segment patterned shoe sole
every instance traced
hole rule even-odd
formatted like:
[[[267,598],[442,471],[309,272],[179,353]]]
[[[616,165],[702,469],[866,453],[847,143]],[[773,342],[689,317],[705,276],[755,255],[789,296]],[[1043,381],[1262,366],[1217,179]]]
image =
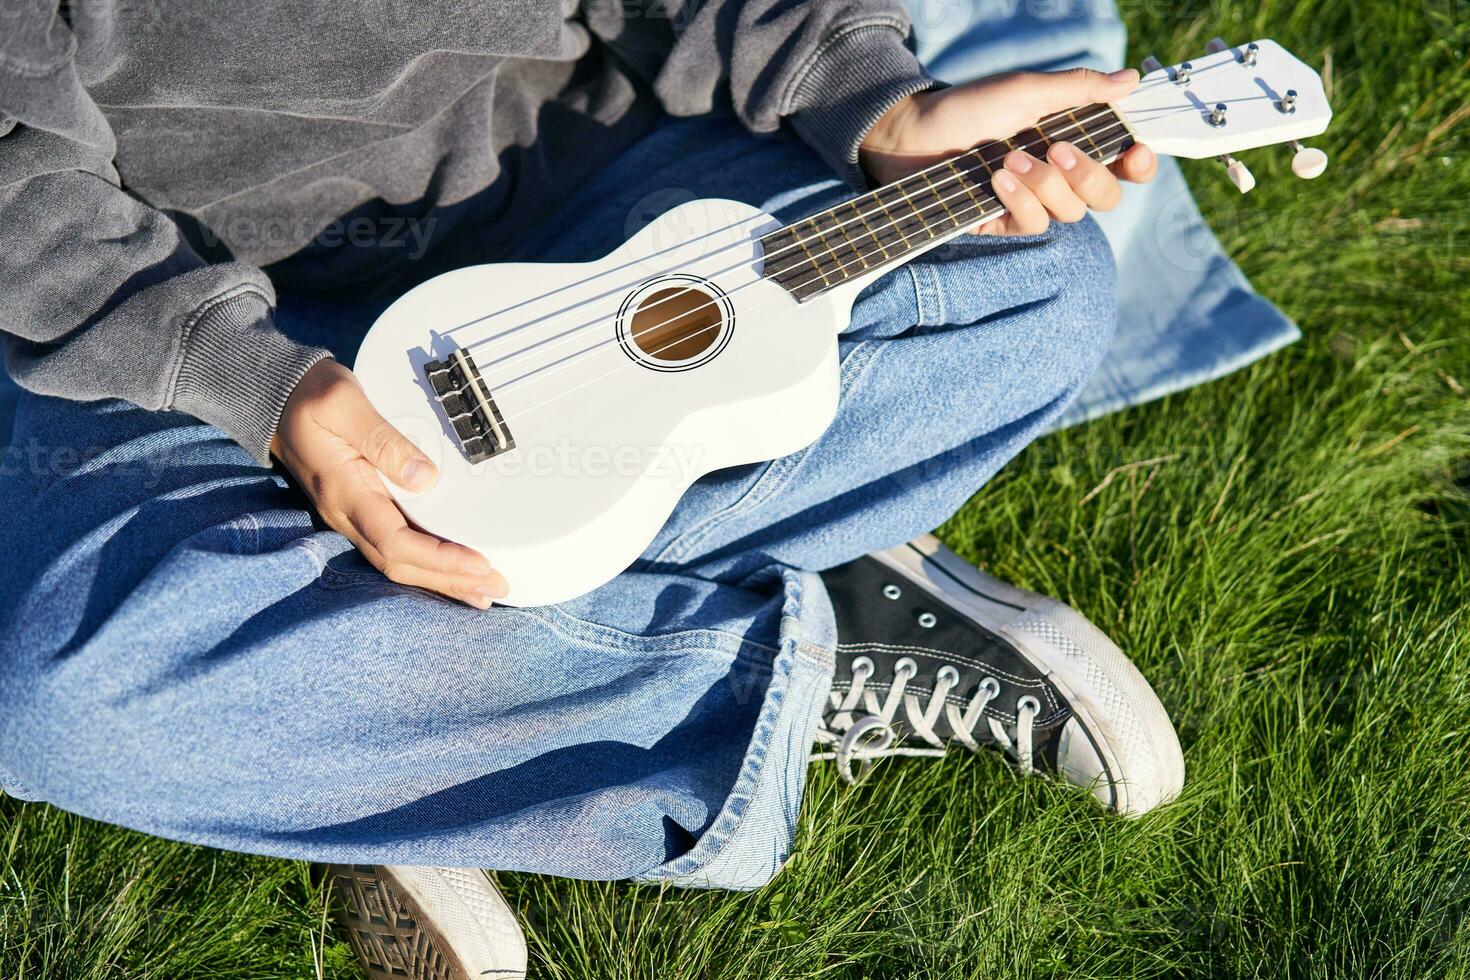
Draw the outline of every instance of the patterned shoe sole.
[[[367,976],[375,980],[470,980],[470,976],[447,943],[402,888],[397,886],[392,874],[377,866],[361,865],[329,865],[327,871],[338,906],[337,916]]]

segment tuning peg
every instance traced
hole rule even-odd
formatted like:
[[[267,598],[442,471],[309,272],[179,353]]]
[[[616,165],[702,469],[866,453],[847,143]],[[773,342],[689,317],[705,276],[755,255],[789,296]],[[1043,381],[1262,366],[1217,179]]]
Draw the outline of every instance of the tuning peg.
[[[1242,61],[1247,67],[1255,67],[1259,56],[1259,48],[1256,43],[1252,42],[1247,44]]]
[[[1146,75],[1162,69],[1162,64],[1154,55],[1149,55],[1142,60],[1140,68],[1141,73]]]
[[[1296,110],[1296,104],[1298,97],[1298,93],[1294,90],[1288,90],[1285,94],[1277,103],[1278,110],[1285,114],[1293,114]]]
[[[1313,179],[1321,175],[1326,169],[1328,162],[1328,158],[1324,151],[1314,148],[1306,147],[1298,141],[1293,141],[1288,145],[1293,152],[1291,167],[1295,176],[1302,179]]]
[[[1179,64],[1176,70],[1174,82],[1181,85],[1188,85],[1190,81],[1192,73],[1192,64],[1186,61]]]
[[[1214,37],[1207,43],[1206,48],[1207,53],[1212,54],[1222,52],[1228,49],[1229,45],[1220,37]]]
[[[1255,187],[1256,183],[1253,176],[1243,163],[1227,154],[1219,157],[1220,162],[1225,165],[1228,178],[1241,194],[1247,193]]]

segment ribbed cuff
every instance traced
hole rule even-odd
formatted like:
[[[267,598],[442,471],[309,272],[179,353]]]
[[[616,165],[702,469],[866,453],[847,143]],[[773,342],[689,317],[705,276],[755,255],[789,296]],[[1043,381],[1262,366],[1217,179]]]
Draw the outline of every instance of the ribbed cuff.
[[[219,428],[238,442],[264,465],[270,465],[270,448],[284,405],[302,376],[319,361],[331,355],[326,350],[297,344],[275,329],[270,304],[264,295],[252,288],[244,287],[224,294],[201,307],[184,328],[180,363],[169,408],[188,413]]]
[[[850,185],[861,191],[869,187],[859,162],[860,145],[876,123],[897,103],[911,95],[943,85],[930,76],[907,45],[898,24],[871,23],[837,34],[818,54],[793,91],[789,121],[800,137],[826,160]]]

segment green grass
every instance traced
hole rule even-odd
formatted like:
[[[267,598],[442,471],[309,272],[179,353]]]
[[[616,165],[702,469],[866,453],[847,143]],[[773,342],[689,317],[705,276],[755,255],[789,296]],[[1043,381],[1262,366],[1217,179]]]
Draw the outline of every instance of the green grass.
[[[1291,179],[1283,150],[1248,156],[1261,186],[1239,199],[1213,164],[1190,165],[1190,175],[1212,225],[1258,287],[1303,324],[1306,341],[1224,381],[1051,438],[1026,452],[942,531],[950,543],[1003,577],[1071,601],[1122,643],[1156,685],[1179,727],[1189,768],[1187,793],[1176,805],[1136,822],[1109,818],[1064,788],[1016,778],[994,758],[889,765],[855,791],[840,787],[830,767],[816,769],[793,862],[772,886],[751,895],[704,894],[503,874],[499,882],[526,919],[535,975],[556,978],[1162,976],[1470,977],[1470,338],[1463,326],[1470,303],[1470,163],[1462,124],[1470,99],[1465,0],[1262,2],[1258,7],[1148,4],[1128,8],[1136,56],[1197,53],[1210,36],[1273,36],[1325,71],[1338,117],[1320,144],[1334,156],[1328,175],[1310,185]],[[358,975],[302,865],[178,846],[10,800],[0,801],[0,977],[287,980]]]

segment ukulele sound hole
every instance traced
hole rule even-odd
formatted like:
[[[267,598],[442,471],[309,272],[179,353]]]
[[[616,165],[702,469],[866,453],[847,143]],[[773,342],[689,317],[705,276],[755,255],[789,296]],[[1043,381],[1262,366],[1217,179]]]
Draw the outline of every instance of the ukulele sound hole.
[[[633,343],[644,357],[663,363],[684,363],[700,357],[710,351],[720,339],[724,317],[721,303],[701,290],[687,287],[660,288],[640,300],[629,324],[629,332]]]

